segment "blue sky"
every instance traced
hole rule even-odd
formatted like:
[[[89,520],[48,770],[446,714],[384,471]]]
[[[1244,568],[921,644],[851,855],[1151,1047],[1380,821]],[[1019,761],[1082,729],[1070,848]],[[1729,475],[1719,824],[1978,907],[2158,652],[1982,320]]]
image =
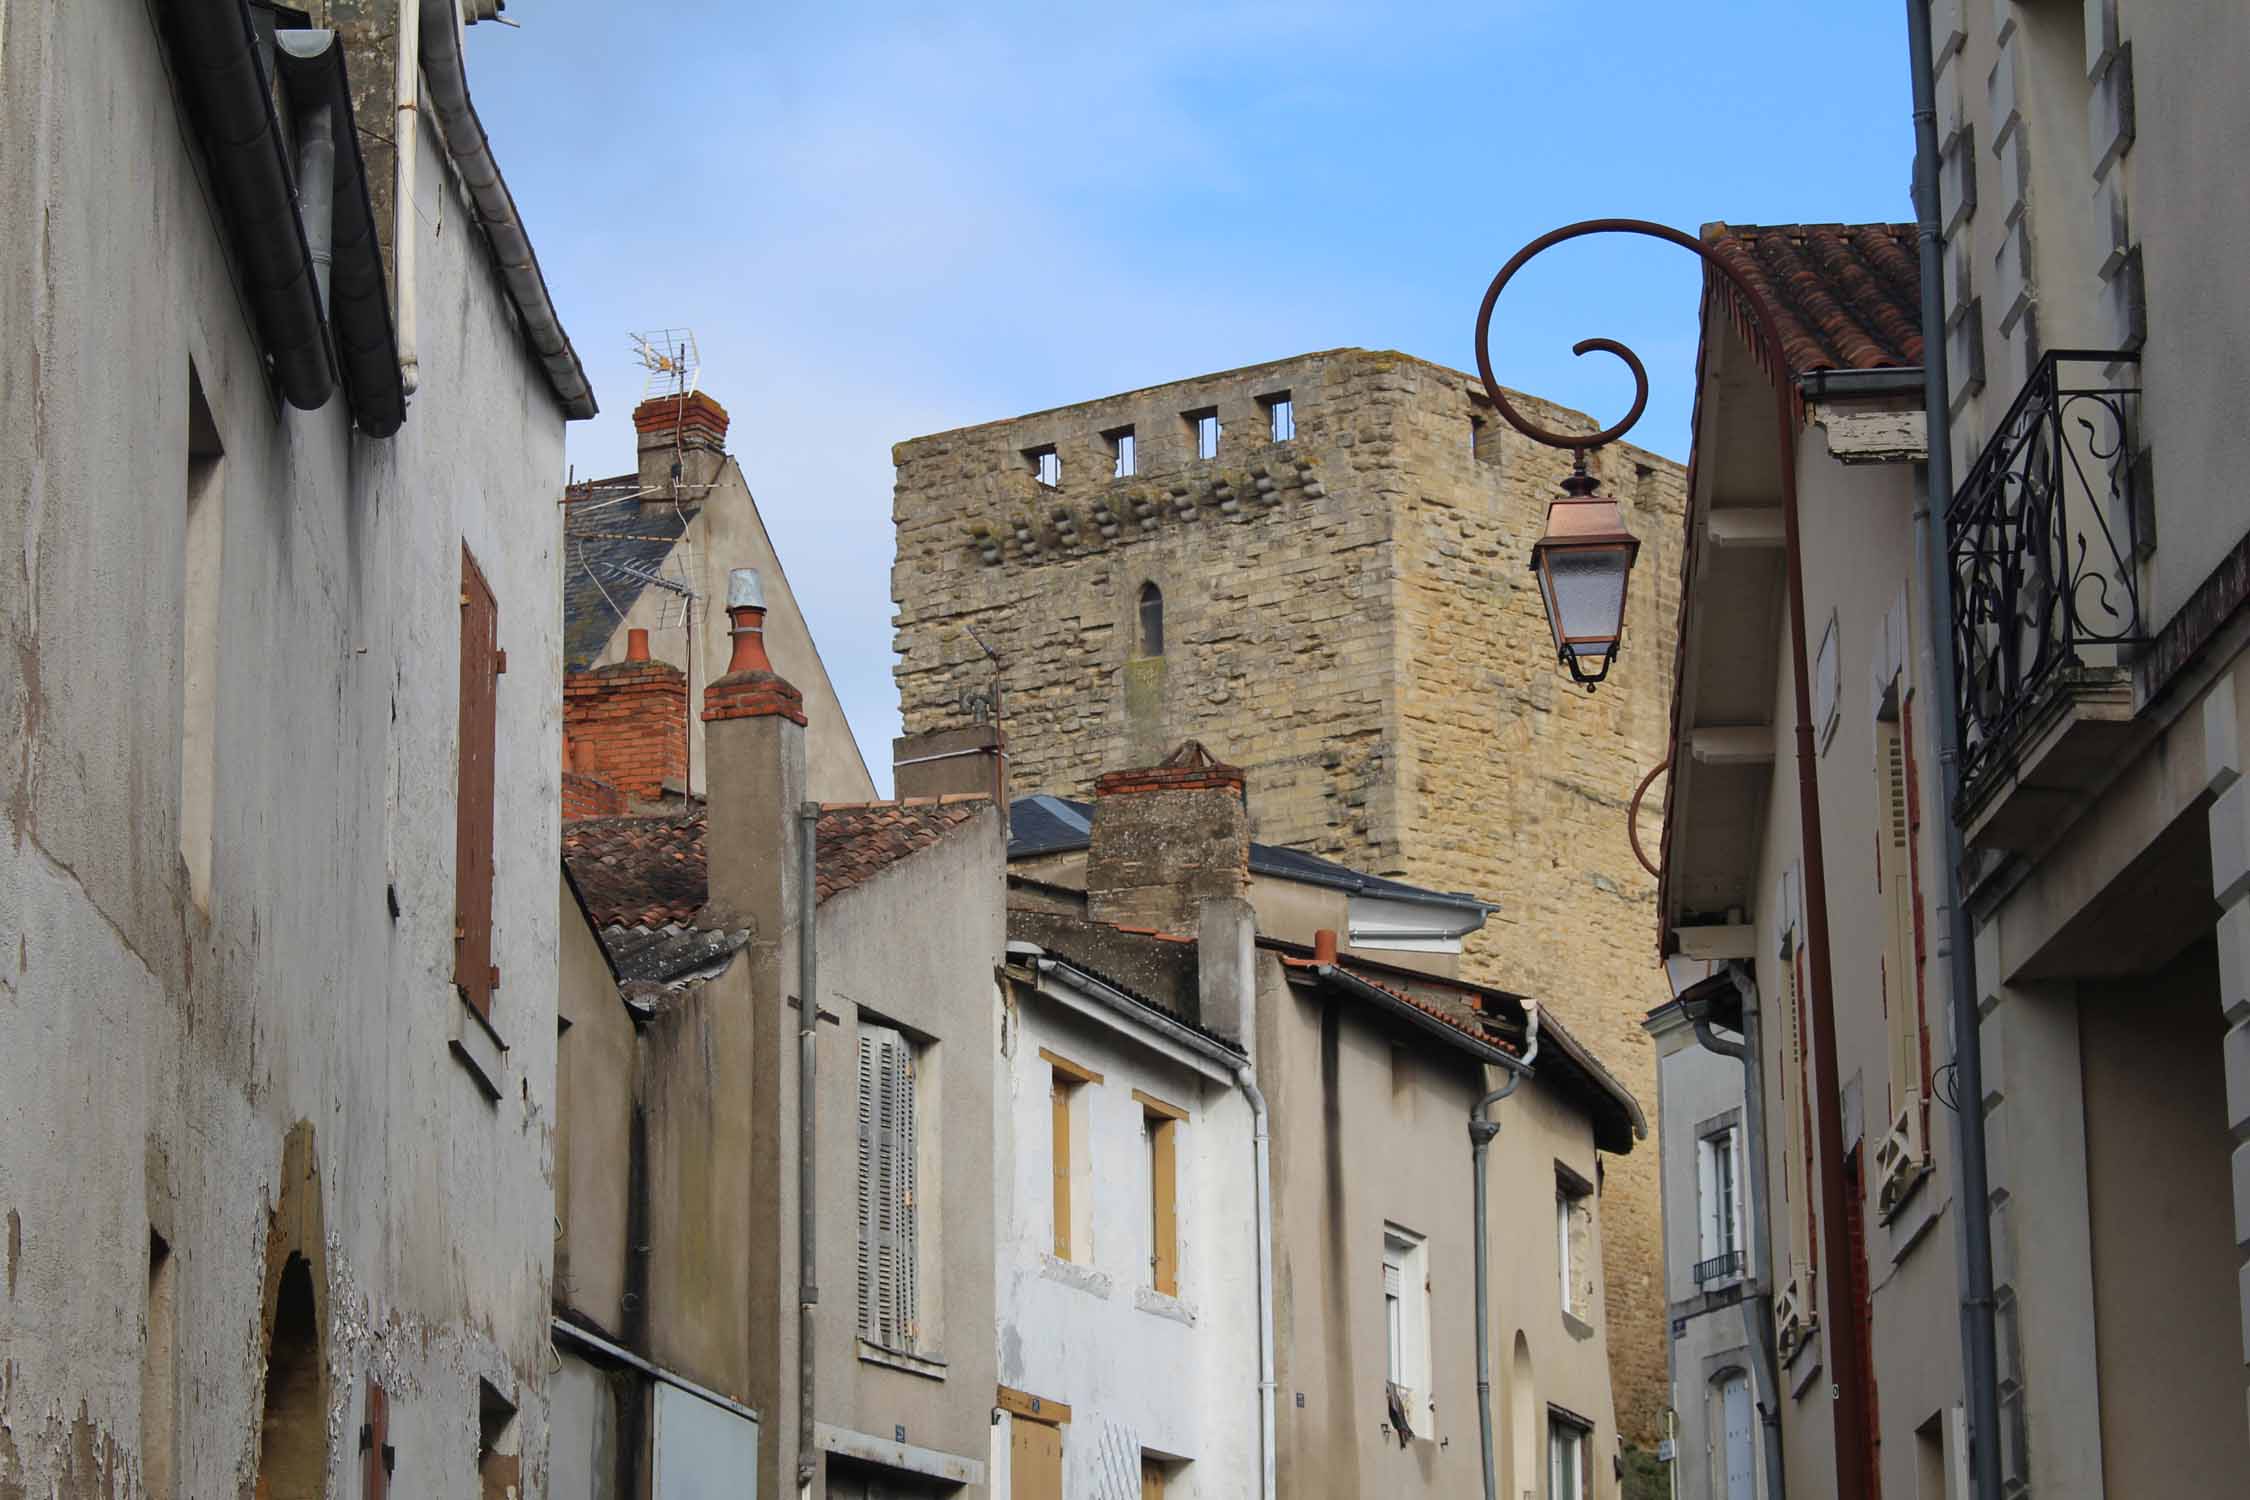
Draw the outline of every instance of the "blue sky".
[[[602,416],[571,428],[569,457],[582,477],[631,467],[630,411],[642,388],[629,333],[688,324],[701,342],[705,386],[733,415],[731,437],[871,763],[883,774],[897,720],[890,671],[890,445],[928,432],[1329,346],[1391,347],[1467,369],[1483,285],[1521,242],[1578,217],[1637,216],[1678,224],[1910,219],[1911,141],[1903,5],[1884,0],[1495,0],[1464,6],[1245,0],[1198,6],[973,5],[959,8],[514,0],[506,26],[470,30],[471,85],[564,319],[597,389]],[[1637,240],[1551,250],[1512,286],[1495,327],[1494,365],[1502,382],[1614,419],[1631,392],[1614,360],[1568,353],[1582,336],[1623,338],[1649,363],[1652,403],[1633,440],[1684,459],[1698,268],[1682,250]]]

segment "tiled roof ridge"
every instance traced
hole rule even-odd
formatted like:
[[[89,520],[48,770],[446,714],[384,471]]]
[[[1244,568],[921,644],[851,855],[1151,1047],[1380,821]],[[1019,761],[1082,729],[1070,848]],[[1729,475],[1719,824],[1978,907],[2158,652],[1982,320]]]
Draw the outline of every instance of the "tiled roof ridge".
[[[1514,1056],[1521,1056],[1521,1047],[1497,1033],[1481,1027],[1471,1027],[1439,1007],[1377,979],[1364,970],[1341,959],[1331,965],[1315,958],[1301,958],[1286,954],[1281,956],[1285,967],[1303,970],[1336,969],[1442,1023],[1466,1037]],[[1442,983],[1442,976],[1429,976]]]
[[[1924,358],[1919,312],[1917,228],[1903,223],[1735,225],[1720,221],[1703,226],[1702,240],[1725,265],[1738,274],[1777,312],[1783,354],[1793,375],[1820,369],[1911,368]],[[1756,347],[1754,318],[1730,286],[1727,305],[1731,317]]]
[[[866,810],[958,805],[993,801],[992,794],[984,792],[956,792],[929,796],[842,802],[823,802],[818,805],[822,813],[859,811]]]

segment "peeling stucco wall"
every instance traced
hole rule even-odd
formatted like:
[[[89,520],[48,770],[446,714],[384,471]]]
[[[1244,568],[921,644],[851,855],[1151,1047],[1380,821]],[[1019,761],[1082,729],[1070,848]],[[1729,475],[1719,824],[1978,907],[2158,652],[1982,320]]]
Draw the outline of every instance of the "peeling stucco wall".
[[[0,631],[0,1204],[9,1246],[0,1296],[0,1496],[140,1495],[161,1399],[175,1412],[169,1451],[178,1496],[246,1495],[256,1467],[269,1228],[282,1197],[283,1139],[306,1121],[318,1183],[329,1485],[354,1487],[367,1378],[388,1389],[397,1495],[474,1495],[481,1379],[514,1403],[528,1490],[544,1483],[559,697],[557,488],[564,426],[432,135],[420,140],[420,391],[403,432],[379,442],[352,433],[343,400],[303,413],[276,403],[147,6],[19,0],[0,12],[0,324]],[[493,587],[511,670],[499,683],[494,920],[501,1097],[491,1102],[448,1047],[465,1017],[451,984],[460,551],[466,541]],[[225,446],[210,913],[192,899],[179,852],[185,487],[191,361]],[[144,1403],[150,1233],[170,1247],[176,1382]]]

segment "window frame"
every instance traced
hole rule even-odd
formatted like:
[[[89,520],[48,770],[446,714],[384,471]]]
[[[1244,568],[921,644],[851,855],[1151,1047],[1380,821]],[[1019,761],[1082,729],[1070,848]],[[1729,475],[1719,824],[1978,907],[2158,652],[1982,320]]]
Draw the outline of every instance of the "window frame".
[[[1166,654],[1165,623],[1165,599],[1161,586],[1152,578],[1144,579],[1135,597],[1133,632],[1134,643],[1133,654],[1136,660],[1161,660]],[[1153,605],[1153,625],[1151,611]]]
[[[1725,1123],[1707,1127],[1697,1134],[1697,1227],[1699,1264],[1730,1253],[1743,1254],[1743,1263],[1724,1279],[1740,1280],[1747,1272],[1747,1255],[1742,1236],[1742,1134],[1739,1122],[1730,1117]]]
[[[1562,1314],[1586,1324],[1593,1321],[1593,1296],[1580,1294],[1580,1272],[1592,1263],[1594,1254],[1591,1200],[1594,1186],[1562,1161],[1554,1163],[1558,1265],[1558,1287]]]
[[[1112,460],[1112,479],[1125,479],[1137,476],[1137,444],[1135,427],[1129,424],[1106,432],[1102,435],[1108,443]]]
[[[1090,1225],[1082,1232],[1081,1219],[1090,1219],[1090,1204],[1081,1201],[1076,1184],[1085,1167],[1088,1148],[1085,1089],[1103,1083],[1102,1074],[1041,1046],[1037,1054],[1050,1071],[1050,1191],[1051,1253],[1056,1260],[1075,1263],[1092,1250]]]
[[[1062,475],[1058,445],[1050,443],[1023,450],[1023,456],[1036,484],[1040,487],[1051,491],[1061,489]]]
[[[927,1044],[900,1027],[863,1015],[858,1023],[855,1089],[858,1158],[856,1174],[857,1208],[856,1324],[859,1338],[880,1349],[903,1354],[925,1353],[920,1323],[923,1202],[919,1191],[924,1143],[921,1132],[920,1074]],[[891,1257],[887,1296],[883,1276],[884,1216],[888,1212]],[[892,1056],[870,1058],[870,1046],[893,1049]],[[890,1156],[887,1174],[882,1154],[887,1145]]]
[[[1266,414],[1269,441],[1277,445],[1294,441],[1296,434],[1292,393],[1288,389],[1259,397],[1260,405]]]
[[[1183,411],[1182,418],[1188,429],[1191,446],[1196,462],[1217,461],[1223,442],[1223,426],[1216,405]]]
[[[1180,1130],[1189,1117],[1187,1111],[1135,1088],[1131,1095],[1142,1111],[1145,1167],[1147,1173],[1150,1246],[1148,1261],[1151,1289],[1162,1295],[1179,1298],[1181,1286],[1178,1225]]]
[[[1589,1500],[1591,1491],[1589,1465],[1593,1427],[1583,1420],[1551,1406],[1548,1411],[1548,1482],[1549,1500]],[[1565,1452],[1570,1453],[1571,1483],[1565,1489],[1562,1459]]]
[[[1386,1384],[1403,1392],[1411,1415],[1417,1423],[1413,1437],[1433,1441],[1436,1435],[1428,1237],[1394,1222],[1384,1222],[1381,1264],[1383,1269]]]

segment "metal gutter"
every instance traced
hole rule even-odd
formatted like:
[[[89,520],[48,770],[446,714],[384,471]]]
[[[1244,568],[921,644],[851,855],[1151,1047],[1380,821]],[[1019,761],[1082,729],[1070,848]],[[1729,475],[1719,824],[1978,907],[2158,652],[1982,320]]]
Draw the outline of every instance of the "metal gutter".
[[[1886,367],[1873,369],[1823,369],[1808,371],[1798,376],[1796,382],[1803,396],[1809,400],[1866,398],[1920,395],[1924,390],[1925,374],[1921,367]]]
[[[219,195],[223,217],[246,276],[261,345],[283,397],[299,410],[318,410],[332,395],[337,377],[328,346],[311,252],[300,216],[296,186],[260,51],[258,32],[245,0],[185,0],[170,9],[169,37]]]
[[[1479,1060],[1512,1069],[1521,1069],[1522,1063],[1516,1056],[1499,1047],[1476,1038],[1452,1024],[1402,1000],[1388,991],[1358,978],[1339,965],[1315,963],[1311,970],[1323,979],[1335,982],[1348,991],[1438,1036]]]
[[[1028,944],[1010,944],[1010,957],[1029,958],[1039,973],[1057,975],[1073,989],[1180,1046],[1219,1064],[1230,1079],[1244,1064],[1244,1055],[1168,1016],[1072,964],[1046,955],[1044,951]]]
[[[355,423],[371,437],[389,437],[403,425],[406,404],[394,324],[374,214],[352,110],[344,49],[332,30],[277,30],[275,68],[299,118],[309,123],[325,115],[332,154],[332,175],[325,208],[308,206],[307,238],[326,242],[328,274],[320,276],[323,258],[316,246],[313,260],[337,360],[341,364]]]
[[[761,1418],[756,1410],[662,1367],[611,1341],[557,1317],[550,1320],[553,1335],[637,1370],[660,1382],[685,1392],[753,1423],[761,1423]]]
[[[594,417],[598,408],[583,368],[561,324],[526,231],[494,157],[467,87],[456,0],[420,0],[420,63],[427,80],[427,101],[435,113],[448,154],[463,181],[522,322],[525,339],[545,368],[548,383],[570,420]]]

